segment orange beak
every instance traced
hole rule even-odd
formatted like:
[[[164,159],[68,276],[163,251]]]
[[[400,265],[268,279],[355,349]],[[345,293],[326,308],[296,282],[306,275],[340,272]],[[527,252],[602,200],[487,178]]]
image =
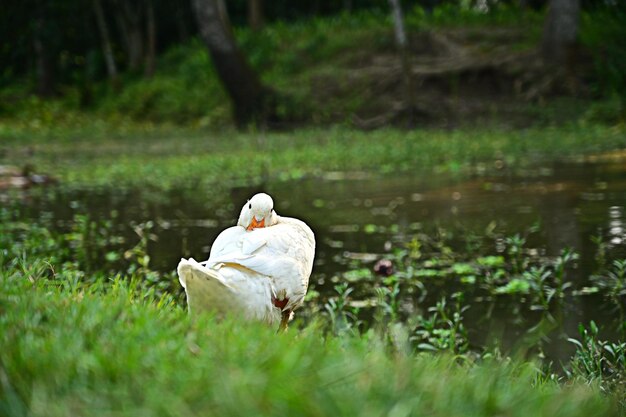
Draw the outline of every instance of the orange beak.
[[[265,218],[261,219],[261,221],[257,221],[255,217],[253,215],[250,223],[246,229],[248,231],[250,231],[256,228],[263,228],[264,226]]]

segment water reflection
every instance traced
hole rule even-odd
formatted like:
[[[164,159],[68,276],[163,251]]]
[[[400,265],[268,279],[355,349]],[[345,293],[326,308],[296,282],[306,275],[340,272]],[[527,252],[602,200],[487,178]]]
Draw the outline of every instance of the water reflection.
[[[623,220],[622,222],[623,214],[623,207],[619,206],[610,206],[609,209],[609,233],[611,237],[610,242],[613,244],[618,245],[623,242],[624,235]]]

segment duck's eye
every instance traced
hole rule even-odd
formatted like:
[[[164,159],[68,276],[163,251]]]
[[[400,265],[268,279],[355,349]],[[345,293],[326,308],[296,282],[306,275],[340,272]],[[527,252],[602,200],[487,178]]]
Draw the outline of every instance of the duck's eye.
[[[252,207],[250,202],[249,205],[249,209],[253,208]]]

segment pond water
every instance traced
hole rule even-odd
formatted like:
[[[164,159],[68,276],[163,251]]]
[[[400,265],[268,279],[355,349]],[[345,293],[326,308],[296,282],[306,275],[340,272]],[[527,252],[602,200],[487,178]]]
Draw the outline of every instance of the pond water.
[[[541,230],[528,237],[528,248],[537,248],[546,256],[555,256],[565,247],[570,247],[580,254],[579,266],[570,275],[580,288],[593,270],[597,246],[592,241],[592,236],[602,236],[613,257],[626,258],[626,161],[618,159],[583,163],[558,163],[513,174],[505,169],[491,170],[488,176],[479,170],[473,178],[461,181],[443,176],[408,175],[375,177],[364,173],[327,173],[324,177],[290,182],[270,182],[258,188],[233,188],[228,191],[183,189],[162,194],[145,190],[103,189],[69,191],[63,188],[54,188],[25,202],[25,210],[33,217],[47,211],[61,228],[76,213],[89,213],[92,218],[112,219],[119,232],[132,238],[131,222],[154,221],[155,240],[148,243],[152,267],[164,271],[174,270],[180,257],[206,259],[211,243],[221,230],[234,224],[242,202],[259,190],[266,191],[274,197],[276,210],[279,214],[301,218],[316,232],[318,246],[311,287],[320,293],[320,297],[310,302],[322,304],[334,294],[334,285],[342,279],[342,273],[356,267],[372,268],[373,262],[396,248],[403,248],[416,233],[432,233],[443,228],[459,236],[470,233],[481,235],[495,226],[509,235],[522,232],[538,222]],[[482,345],[496,338],[514,347],[540,319],[539,313],[528,312],[523,314],[505,297],[486,302],[479,297],[465,300],[471,307],[464,315],[473,344]],[[611,335],[615,313],[599,295],[565,298],[566,308],[559,313],[556,328],[549,333],[550,341],[545,344],[544,353],[557,361],[572,353],[565,336],[576,336],[578,324],[593,320],[607,324],[607,334]],[[403,303],[407,311],[422,311],[442,296],[459,290],[458,284],[447,282],[429,282],[427,296],[407,295]]]

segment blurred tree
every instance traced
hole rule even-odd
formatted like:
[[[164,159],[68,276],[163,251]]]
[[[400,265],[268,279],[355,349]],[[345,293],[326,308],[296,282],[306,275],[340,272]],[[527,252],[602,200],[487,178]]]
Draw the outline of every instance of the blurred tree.
[[[263,4],[263,0],[248,0],[248,23],[251,29],[255,31],[259,30],[263,27],[264,23]]]
[[[143,59],[144,42],[142,27],[142,2],[135,0],[115,0],[116,19],[119,30],[122,36],[123,43],[128,61],[128,66],[131,71],[136,71],[141,67]]]
[[[33,48],[35,56],[36,77],[37,81],[36,92],[41,97],[51,97],[55,92],[54,60],[51,42],[52,42],[52,33],[51,24],[48,7],[45,2],[38,2],[34,15],[33,26],[32,30],[33,34]]]
[[[233,102],[235,123],[242,128],[251,123],[265,123],[273,112],[270,106],[273,101],[272,92],[262,85],[257,75],[250,66],[236,43],[230,24],[225,6],[222,0],[193,0],[193,4],[201,37],[208,48],[217,73]]]
[[[580,9],[580,0],[550,0],[549,7],[545,23],[542,42],[542,52],[545,62],[556,65],[561,65],[572,62],[575,50],[578,32]]]
[[[113,52],[112,44],[109,33],[101,2],[101,0],[93,0],[93,6],[97,24],[100,35],[101,36],[102,48],[108,75],[114,87],[117,87],[118,77],[118,73]]]
[[[547,0],[519,0],[518,4],[521,9],[527,9],[540,10],[546,6],[547,2]]]
[[[146,16],[146,38],[147,44],[145,56],[145,75],[148,77],[152,77],[155,71],[156,59],[156,23],[154,9],[152,0],[145,0]]]
[[[186,10],[180,2],[174,2],[175,11],[174,12],[175,20],[176,24],[176,28],[178,32],[178,40],[183,43],[189,39],[190,33],[188,25],[186,19]]]
[[[414,87],[412,69],[408,49],[408,45],[406,33],[404,25],[404,20],[400,0],[388,0],[391,8],[394,27],[395,40],[400,54],[403,78],[406,86],[406,90],[408,106],[410,118],[410,123],[414,123],[417,110],[417,99]]]

